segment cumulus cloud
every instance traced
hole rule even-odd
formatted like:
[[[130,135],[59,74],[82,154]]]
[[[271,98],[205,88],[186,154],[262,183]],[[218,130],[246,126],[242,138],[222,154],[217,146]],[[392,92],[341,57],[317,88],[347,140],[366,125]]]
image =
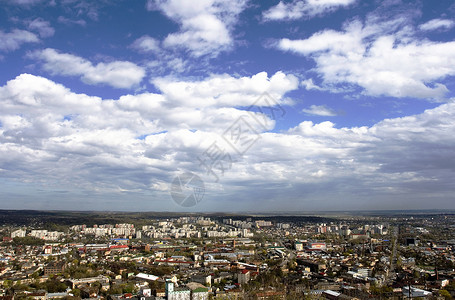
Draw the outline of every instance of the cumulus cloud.
[[[3,168],[13,162],[14,157],[23,155],[16,171],[20,173],[27,169],[31,172],[33,168],[47,165],[41,172],[49,181],[55,183],[59,176],[68,176],[68,180],[75,180],[75,184],[87,187],[92,185],[83,181],[84,174],[88,169],[99,170],[92,174],[94,179],[101,175],[96,172],[110,171],[105,176],[114,176],[111,170],[118,168],[135,175],[136,171],[128,168],[134,165],[142,170],[147,167],[147,158],[143,158],[143,167],[139,161],[132,164],[133,157],[140,159],[138,151],[143,151],[137,144],[143,143],[135,138],[139,135],[156,131],[158,126],[153,122],[141,117],[137,109],[120,109],[123,101],[104,100],[80,94],[75,94],[66,88],[44,78],[31,75],[23,74],[0,89],[2,93],[0,101],[2,106],[1,153],[11,152],[12,156],[8,158],[4,157],[1,164]],[[161,99],[158,95],[147,94],[138,99],[134,105],[146,107]],[[143,181],[135,184],[143,186]],[[104,185],[100,179],[100,186]],[[110,163],[113,168],[109,168]]]
[[[355,3],[357,0],[294,0],[291,2],[286,2],[280,1],[279,3],[263,13],[263,18],[265,21],[288,20],[293,20],[303,18],[311,18],[320,15],[326,14],[334,11],[340,8],[349,6]]]
[[[451,28],[455,25],[455,23],[453,20],[445,19],[433,19],[421,25],[418,28],[424,31],[431,31],[439,29],[446,30],[450,29]]]
[[[269,78],[267,72],[261,72],[250,77],[244,77],[238,78],[228,75],[214,75],[202,81],[183,81],[172,78],[159,78],[152,81],[163,93],[167,97],[178,103],[184,104],[186,106],[204,107],[211,106],[251,106],[258,98],[258,96],[266,92],[283,104],[285,99],[281,98],[285,93],[298,88],[298,79],[292,74],[287,75],[282,72],[277,72]],[[264,103],[259,104],[264,105]]]
[[[385,120],[370,127],[337,128],[332,122],[316,123],[305,121],[287,131],[278,133],[258,131],[259,138],[243,157],[238,157],[226,144],[222,144],[234,158],[233,166],[224,173],[220,183],[216,184],[197,159],[215,141],[222,141],[219,134],[242,116],[248,117],[245,111],[234,107],[248,102],[226,100],[215,85],[227,84],[227,93],[245,95],[264,90],[277,93],[280,100],[294,86],[293,79],[281,73],[268,77],[259,72],[258,78],[249,77],[231,78],[225,76],[213,77],[197,82],[181,82],[186,97],[197,99],[196,103],[176,98],[168,89],[172,86],[168,81],[160,94],[149,93],[126,95],[114,100],[73,93],[68,89],[45,78],[23,73],[0,88],[0,176],[5,180],[13,180],[70,190],[75,187],[81,190],[115,195],[119,193],[151,193],[162,200],[169,199],[169,195],[163,194],[174,176],[183,171],[191,171],[201,175],[208,186],[205,207],[228,209],[232,207],[232,201],[250,196],[252,187],[266,209],[286,209],[286,205],[303,209],[318,209],[326,203],[333,209],[354,209],[360,199],[375,199],[387,208],[404,195],[412,200],[453,198],[454,153],[455,103],[447,103],[418,115]],[[325,200],[347,197],[340,205]],[[278,83],[291,82],[286,90],[277,88]],[[240,204],[247,208],[258,203],[253,201]],[[258,82],[265,83],[265,88],[259,89]],[[411,204],[402,198],[400,203]],[[206,86],[215,86],[207,91]]]
[[[277,44],[277,48],[283,51],[299,54],[313,59],[316,64],[315,71],[322,76],[324,87],[335,92],[341,90],[351,90],[354,85],[362,88],[364,94],[375,96],[409,97],[433,99],[443,98],[448,91],[447,87],[440,81],[447,77],[455,75],[455,42],[438,42],[417,39],[403,23],[403,19],[396,19],[385,23],[372,23],[368,22],[364,24],[357,20],[346,23],[342,31],[324,30],[316,33],[306,39],[294,40],[283,38]]]
[[[94,85],[101,84],[106,84],[116,88],[131,88],[138,85],[142,80],[145,75],[144,69],[131,62],[125,61],[116,61],[108,63],[99,62],[95,65],[83,58],[71,54],[61,53],[53,49],[48,48],[40,51],[33,52],[29,57],[37,59],[42,62],[44,69],[54,75],[73,76],[79,76],[83,82]]]
[[[310,115],[323,116],[336,116],[337,114],[334,110],[324,105],[312,105],[308,108],[301,110],[305,113]]]
[[[163,45],[168,48],[181,48],[190,52],[193,56],[198,57],[205,55],[217,56],[221,51],[225,51],[231,48],[233,44],[233,39],[231,31],[237,22],[238,16],[246,7],[246,0],[237,0],[228,2],[219,0],[211,0],[203,1],[195,5],[187,1],[181,0],[149,0],[147,3],[147,10],[158,10],[174,21],[180,24],[180,31],[178,32],[169,34],[163,41]]]
[[[54,182],[65,176],[66,183],[73,182],[83,188],[130,189],[147,190],[152,186],[163,186],[172,174],[185,166],[197,169],[198,162],[195,158],[211,143],[219,137],[218,130],[224,130],[239,117],[248,115],[246,112],[232,107],[218,107],[214,104],[209,108],[206,104],[196,108],[188,103],[176,103],[166,95],[148,93],[121,96],[118,100],[102,99],[72,92],[68,89],[45,78],[27,74],[23,74],[0,88],[0,103],[1,107],[0,120],[0,151],[4,159],[0,159],[0,168],[6,170],[15,165],[17,170],[8,176],[24,176],[22,180],[32,180],[37,167],[45,179]],[[120,169],[122,173],[121,179],[117,176]],[[3,155],[11,151],[10,157]],[[236,91],[242,93],[243,87]],[[14,161],[21,156],[20,161]]]
[[[39,38],[33,33],[28,31],[17,29],[13,29],[12,31],[7,33],[0,30],[0,50],[7,51],[12,51],[16,50],[20,48],[22,44],[29,43],[35,43],[39,42]]]

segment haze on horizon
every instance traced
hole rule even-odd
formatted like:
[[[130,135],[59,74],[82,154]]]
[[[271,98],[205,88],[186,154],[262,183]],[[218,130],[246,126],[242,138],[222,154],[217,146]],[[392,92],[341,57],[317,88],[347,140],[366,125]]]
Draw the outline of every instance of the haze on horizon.
[[[448,1],[427,1],[293,0],[289,1],[205,0],[195,4],[187,0],[137,1],[5,0],[0,10],[0,209],[214,212],[260,212],[437,209],[455,209],[455,80],[455,4]]]

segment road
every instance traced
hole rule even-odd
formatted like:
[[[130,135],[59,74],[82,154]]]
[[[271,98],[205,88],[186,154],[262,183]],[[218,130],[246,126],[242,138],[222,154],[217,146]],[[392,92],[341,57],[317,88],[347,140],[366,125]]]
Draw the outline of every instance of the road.
[[[394,280],[396,276],[395,271],[395,266],[397,262],[397,243],[399,230],[399,226],[395,226],[394,229],[392,240],[393,241],[392,250],[392,254],[390,264],[390,269],[389,271],[387,280],[389,281]]]

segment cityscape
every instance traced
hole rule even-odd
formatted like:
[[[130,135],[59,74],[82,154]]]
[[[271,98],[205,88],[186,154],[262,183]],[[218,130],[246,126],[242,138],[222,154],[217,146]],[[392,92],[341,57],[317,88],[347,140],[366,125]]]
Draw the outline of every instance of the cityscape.
[[[410,298],[449,299],[455,295],[455,213],[418,212],[346,214],[260,216],[236,215],[146,216],[132,213],[127,217],[135,219],[135,223],[94,224],[103,213],[84,213],[89,224],[66,225],[55,223],[60,213],[54,212],[51,221],[37,212],[28,213],[14,212],[24,216],[25,224],[3,224],[1,228],[3,239],[0,249],[1,270],[0,275],[2,299],[143,299],[382,299],[406,299]],[[77,222],[80,218],[76,214],[64,217],[67,223]],[[110,218],[123,220],[124,216],[111,213]],[[12,212],[1,212],[6,215]]]

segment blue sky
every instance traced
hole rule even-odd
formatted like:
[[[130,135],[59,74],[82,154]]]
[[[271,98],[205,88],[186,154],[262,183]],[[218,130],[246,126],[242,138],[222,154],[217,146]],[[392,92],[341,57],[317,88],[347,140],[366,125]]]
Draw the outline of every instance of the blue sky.
[[[413,1],[305,0],[301,1],[137,0],[132,1],[2,0],[0,17],[0,208],[160,211],[284,211],[454,208],[455,132],[454,76],[455,72],[455,4],[451,1]],[[201,178],[205,186],[205,196],[198,205],[188,208],[177,205],[170,196],[173,178],[190,171]]]

